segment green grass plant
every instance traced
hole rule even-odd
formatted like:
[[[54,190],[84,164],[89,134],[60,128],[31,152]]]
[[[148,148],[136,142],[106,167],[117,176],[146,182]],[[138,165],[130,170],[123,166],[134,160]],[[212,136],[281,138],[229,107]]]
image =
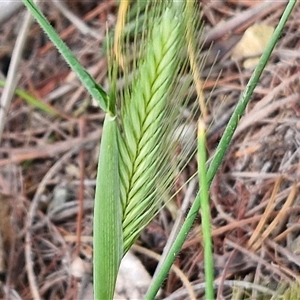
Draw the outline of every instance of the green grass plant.
[[[239,101],[227,125],[210,164],[207,173],[208,189],[218,169],[231,141],[236,128],[239,121],[244,112],[246,107],[250,100],[257,83],[281,34],[285,24],[297,1],[289,1],[279,23],[276,28],[268,45],[261,57]],[[148,290],[146,298],[149,299],[153,299],[157,293],[170,268],[186,237],[191,228],[200,208],[201,204],[200,198],[202,194],[198,193],[194,202],[176,239],[168,253],[161,270],[153,280]]]
[[[151,221],[170,197],[170,192],[176,176],[176,170],[182,168],[182,159],[188,157],[188,149],[184,149],[182,154],[176,157],[177,142],[175,137],[182,120],[181,111],[189,102],[191,95],[188,91],[196,74],[187,74],[188,67],[194,68],[197,61],[191,58],[191,50],[198,48],[190,43],[199,39],[198,33],[201,28],[199,20],[200,13],[195,1],[149,1],[140,7],[133,4],[136,14],[133,32],[126,27],[127,32],[120,35],[119,52],[124,60],[120,60],[121,56],[116,59],[110,53],[109,68],[110,90],[107,94],[84,69],[31,0],[22,0],[77,75],[92,97],[96,99],[106,114],[101,142],[96,186],[94,216],[94,299],[113,299],[115,283],[121,259],[130,248],[146,225]],[[145,299],[153,299],[161,286],[193,223],[201,208],[202,221],[205,250],[206,286],[206,299],[214,299],[213,282],[212,244],[210,233],[209,187],[229,145],[235,130],[287,19],[296,1],[289,1],[272,39],[253,74],[227,126],[207,171],[204,128],[200,126],[198,141],[198,161],[200,190],[174,243],[169,252],[161,270],[156,274]],[[120,92],[117,83],[119,73],[124,77],[125,87]],[[179,80],[183,75],[187,76],[186,81]]]
[[[202,227],[202,233],[204,244],[204,268],[205,272],[206,292],[206,299],[214,299],[214,292],[213,285],[214,277],[213,254],[212,246],[211,227],[211,221],[209,199],[209,190],[207,176],[206,161],[207,163],[206,154],[206,144],[205,127],[205,123],[200,119],[198,122],[198,156],[197,154],[198,162],[198,169],[199,183],[201,187],[200,191],[201,207],[200,211]]]

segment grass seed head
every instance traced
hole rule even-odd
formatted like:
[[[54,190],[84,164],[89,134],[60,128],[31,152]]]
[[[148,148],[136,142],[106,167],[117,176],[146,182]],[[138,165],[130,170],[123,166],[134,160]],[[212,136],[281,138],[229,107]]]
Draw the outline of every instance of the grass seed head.
[[[120,190],[123,213],[124,254],[129,249],[145,226],[152,220],[160,208],[170,189],[173,176],[172,157],[175,151],[174,133],[179,124],[180,114],[180,108],[187,100],[187,89],[189,85],[185,83],[181,84],[178,77],[184,73],[188,65],[188,61],[186,37],[187,27],[186,16],[183,12],[184,4],[179,5],[168,1],[156,1],[146,8],[146,14],[150,14],[145,19],[142,38],[139,47],[137,39],[141,37],[136,33],[134,44],[136,48],[133,55],[140,54],[139,60],[134,56],[132,80],[127,86],[121,96],[120,105],[120,133],[118,138],[120,179]],[[124,69],[125,82],[129,82],[129,69],[125,64]],[[192,15],[190,21],[196,18]]]

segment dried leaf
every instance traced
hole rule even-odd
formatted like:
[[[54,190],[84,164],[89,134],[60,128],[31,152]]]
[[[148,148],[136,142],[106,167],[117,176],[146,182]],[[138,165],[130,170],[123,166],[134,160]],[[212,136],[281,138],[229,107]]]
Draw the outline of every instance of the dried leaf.
[[[242,38],[236,46],[233,51],[231,58],[232,60],[236,60],[245,59],[243,65],[244,68],[254,68],[257,64],[260,56],[263,52],[269,42],[274,30],[274,28],[270,26],[263,24],[255,24],[247,29],[244,34]]]

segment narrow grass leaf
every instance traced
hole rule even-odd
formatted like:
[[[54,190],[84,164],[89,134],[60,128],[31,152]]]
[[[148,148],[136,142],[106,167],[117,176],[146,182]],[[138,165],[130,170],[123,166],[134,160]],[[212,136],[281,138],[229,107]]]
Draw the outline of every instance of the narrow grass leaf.
[[[61,39],[54,29],[50,24],[46,18],[41,12],[38,7],[34,4],[32,0],[23,0],[24,5],[25,5],[37,21],[41,27],[46,33],[50,39],[64,58],[74,72],[75,72],[82,83],[86,88],[92,97],[97,100],[101,109],[107,112],[110,107],[114,107],[115,106],[108,102],[114,100],[109,98],[104,90],[95,81],[85,69],[81,65],[77,59],[72,53],[65,43]],[[115,113],[113,110],[111,113]]]
[[[241,99],[240,99],[220,141],[208,170],[207,176],[208,182],[208,186],[210,186],[213,179],[230,143],[238,122],[244,111],[251,97],[255,87],[270,56],[278,40],[286,22],[294,7],[297,1],[293,0],[294,1],[289,1],[283,14],[273,34],[272,38],[260,59],[258,64],[246,87]],[[198,193],[194,202],[188,213],[185,221],[180,230],[180,231],[167,256],[160,271],[153,280],[147,292],[146,299],[153,299],[158,291],[162,282],[163,282],[176,256],[180,250],[188,233],[192,226],[200,208],[200,193]]]
[[[15,89],[15,94],[24,100],[29,104],[36,108],[41,110],[50,115],[55,116],[59,116],[63,118],[68,118],[68,117],[63,115],[62,113],[51,106],[34,97],[28,93],[23,90],[19,89]],[[0,81],[0,86],[3,87],[5,86],[5,82],[1,80]]]

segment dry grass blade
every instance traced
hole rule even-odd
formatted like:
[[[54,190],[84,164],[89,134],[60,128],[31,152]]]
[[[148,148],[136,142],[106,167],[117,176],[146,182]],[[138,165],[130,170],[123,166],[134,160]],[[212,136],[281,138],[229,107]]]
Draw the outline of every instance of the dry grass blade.
[[[260,234],[268,220],[273,210],[274,212],[276,196],[278,192],[280,186],[281,180],[282,182],[282,177],[279,177],[275,184],[275,186],[273,190],[272,195],[265,211],[260,221],[252,235],[248,242],[248,246],[251,248],[257,249],[258,247],[257,240],[261,239],[260,238]]]
[[[190,297],[188,298],[192,300],[197,299],[195,292],[191,284],[185,274],[175,265],[174,264],[171,268],[171,269],[180,279],[185,287],[185,289]],[[133,245],[132,247],[133,251],[135,251],[139,253],[144,254],[149,257],[156,260],[158,262],[162,260],[162,256],[156,253],[151,250],[147,249],[137,245]]]
[[[260,238],[253,246],[253,249],[257,250],[261,245],[261,244],[271,233],[276,236],[276,233],[281,226],[282,220],[284,224],[286,220],[285,215],[286,217],[287,213],[288,208],[292,207],[297,192],[297,188],[296,184],[294,184],[288,197],[278,214],[266,229],[265,229]]]

